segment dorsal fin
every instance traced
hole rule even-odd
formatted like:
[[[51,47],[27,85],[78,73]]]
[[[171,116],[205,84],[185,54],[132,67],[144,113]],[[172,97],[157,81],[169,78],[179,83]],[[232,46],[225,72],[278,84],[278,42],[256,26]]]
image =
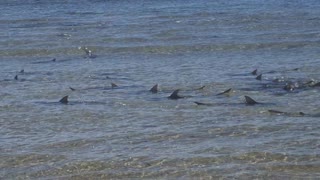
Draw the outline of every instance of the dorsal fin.
[[[150,90],[152,93],[157,93],[158,91],[158,84],[157,84],[153,86]]]
[[[257,69],[256,69],[250,73],[253,75],[257,75]]]
[[[59,102],[63,104],[68,104],[69,100],[68,102],[68,96],[64,96]]]
[[[111,87],[114,88],[118,87],[118,85],[114,83],[111,83]]]
[[[56,60],[56,58],[53,58],[52,61],[55,62]]]
[[[179,97],[178,92],[181,90],[178,89],[176,90],[167,98],[171,99],[175,99],[184,98],[180,96]]]
[[[19,71],[21,72],[19,73],[24,73],[24,69],[23,69]]]
[[[18,75],[17,75],[13,78],[16,80],[18,80]]]
[[[231,92],[232,88],[230,88],[221,93],[217,94],[218,95],[227,94]]]
[[[257,102],[250,97],[248,96],[244,96],[245,98],[245,102],[247,105],[251,105],[258,104],[258,102]]]
[[[71,87],[70,88],[69,86],[70,90],[75,91],[77,89],[75,89]]]
[[[262,74],[261,74],[257,76],[256,79],[258,80],[262,80]]]

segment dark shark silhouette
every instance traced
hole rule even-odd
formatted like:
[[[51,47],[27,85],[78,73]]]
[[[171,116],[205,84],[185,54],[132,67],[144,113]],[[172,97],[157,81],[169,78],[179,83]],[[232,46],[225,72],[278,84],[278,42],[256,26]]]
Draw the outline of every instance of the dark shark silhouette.
[[[203,106],[213,106],[213,104],[208,103],[204,103],[196,101],[194,103],[200,106],[202,105]]]
[[[20,79],[18,75],[15,75],[14,79],[13,77],[14,81],[19,81],[22,82],[27,80],[22,78],[21,77]],[[9,80],[3,80],[6,81],[11,81],[11,79]]]
[[[249,105],[262,104],[256,101],[250,97],[248,96],[244,96],[245,98],[245,102],[248,106]]]
[[[257,69],[256,69],[250,73],[253,75],[257,75]]]
[[[261,74],[257,76],[256,79],[261,81],[262,79],[262,74]]]
[[[157,84],[153,86],[149,91],[153,93],[157,93],[158,91],[158,84]]]
[[[68,104],[69,100],[68,102],[68,96],[64,96],[59,102],[63,104]]]
[[[111,87],[114,88],[118,87],[118,85],[114,83],[111,83]]]
[[[263,104],[254,100],[250,97],[248,96],[244,96],[245,98],[245,104],[248,105]],[[194,103],[198,105],[210,106],[217,105],[226,105],[226,103],[218,103],[214,104],[210,103],[204,103],[196,101]]]
[[[173,100],[184,98],[183,96],[179,96],[178,94],[180,90],[178,89],[174,91],[168,98],[171,99],[175,99]]]
[[[34,62],[31,64],[40,64],[47,63],[56,62],[56,58],[54,58],[48,61],[42,61]]]
[[[103,101],[72,101],[72,102],[68,100],[68,96],[65,96],[58,101],[60,102],[56,102],[54,103],[58,103],[66,105],[76,105],[80,104],[93,105],[106,105],[107,103]],[[53,104],[51,103],[45,102],[44,104]],[[40,103],[42,103],[41,101]]]
[[[268,112],[276,114],[285,114],[287,112],[284,112],[276,110],[268,110]]]
[[[274,114],[280,115],[295,116],[305,116],[306,114],[302,112],[294,113],[286,112],[275,110],[269,109],[271,110],[268,110],[269,113]]]
[[[320,86],[320,82],[317,83],[312,86],[313,87],[319,87]]]
[[[232,88],[230,88],[228,89],[223,92],[216,94],[218,95],[229,94],[231,92]]]

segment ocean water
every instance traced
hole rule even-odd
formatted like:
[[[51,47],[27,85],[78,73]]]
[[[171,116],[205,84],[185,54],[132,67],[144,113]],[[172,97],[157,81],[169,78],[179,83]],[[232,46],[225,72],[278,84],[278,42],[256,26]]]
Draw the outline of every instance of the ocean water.
[[[319,97],[320,87],[316,85],[320,80],[320,0],[301,1],[269,0],[194,1],[114,0],[30,0],[21,2],[17,0],[1,0],[0,9],[0,179],[318,179],[320,175],[320,106]],[[179,95],[186,97],[176,100],[167,98],[175,89],[180,89]],[[244,103],[244,96],[249,96],[260,103],[252,106]],[[150,93],[150,88],[156,84],[160,85],[158,93]],[[69,104],[59,103],[60,98],[69,95]],[[216,95],[230,88],[233,93],[226,95]],[[283,90],[286,85],[295,86],[292,91]],[[257,75],[250,74],[255,69],[259,70]],[[112,88],[110,83],[115,83],[119,87]],[[268,110],[276,110],[284,113],[273,113]],[[261,81],[255,78],[262,73]],[[196,105],[196,101],[206,105]]]

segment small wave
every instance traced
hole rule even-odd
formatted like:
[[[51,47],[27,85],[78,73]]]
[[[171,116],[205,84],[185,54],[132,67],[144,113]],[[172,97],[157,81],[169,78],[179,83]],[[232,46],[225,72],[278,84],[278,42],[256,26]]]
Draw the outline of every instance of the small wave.
[[[281,49],[302,48],[306,46],[318,46],[319,42],[301,41],[303,42],[282,42],[260,43],[233,44],[193,44],[184,44],[162,45],[143,45],[139,46],[135,45],[129,46],[125,46],[121,45],[117,46],[91,46],[92,51],[99,56],[112,53],[117,54],[129,54],[133,53],[148,54],[169,54],[182,53],[203,52],[226,51],[253,51],[263,49]],[[0,56],[6,57],[15,56],[24,56],[28,57],[45,56],[64,55],[68,56],[77,55],[83,55],[83,51],[79,51],[78,47],[59,47],[57,48],[41,48],[29,48],[9,49],[5,49],[0,50]],[[132,39],[135,41],[141,41],[138,39]]]

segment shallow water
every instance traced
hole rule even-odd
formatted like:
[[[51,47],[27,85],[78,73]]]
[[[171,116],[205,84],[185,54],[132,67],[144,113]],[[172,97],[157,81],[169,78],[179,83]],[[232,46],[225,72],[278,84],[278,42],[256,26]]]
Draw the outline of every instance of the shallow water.
[[[319,82],[320,14],[318,1],[299,2],[271,1],[217,1],[213,2],[165,1],[97,1],[82,0],[77,2],[43,1],[31,1],[24,3],[16,1],[1,1],[0,38],[0,100],[0,179],[63,179],[112,178],[215,179],[219,178],[260,179],[317,179],[320,175],[320,147],[319,134],[320,122],[319,95],[320,87],[310,87],[304,84],[310,81]],[[176,89],[182,89],[178,94],[189,97],[173,101],[166,98]],[[262,103],[252,106],[244,105],[244,94]],[[287,82],[300,84],[293,92],[287,92],[283,88]],[[234,92],[229,96],[215,96],[230,87]],[[263,74],[260,82],[251,73],[254,69]],[[148,91],[152,86],[159,83],[159,92],[155,94]],[[65,105],[58,102],[65,95],[69,95],[69,103]],[[91,59],[83,50],[86,46],[96,57]],[[268,113],[269,109],[288,112],[284,114]],[[206,106],[195,105],[195,101],[211,104]],[[111,89],[111,83],[116,83],[119,87]],[[204,85],[204,89],[196,90]],[[306,113],[302,117],[299,112]]]

